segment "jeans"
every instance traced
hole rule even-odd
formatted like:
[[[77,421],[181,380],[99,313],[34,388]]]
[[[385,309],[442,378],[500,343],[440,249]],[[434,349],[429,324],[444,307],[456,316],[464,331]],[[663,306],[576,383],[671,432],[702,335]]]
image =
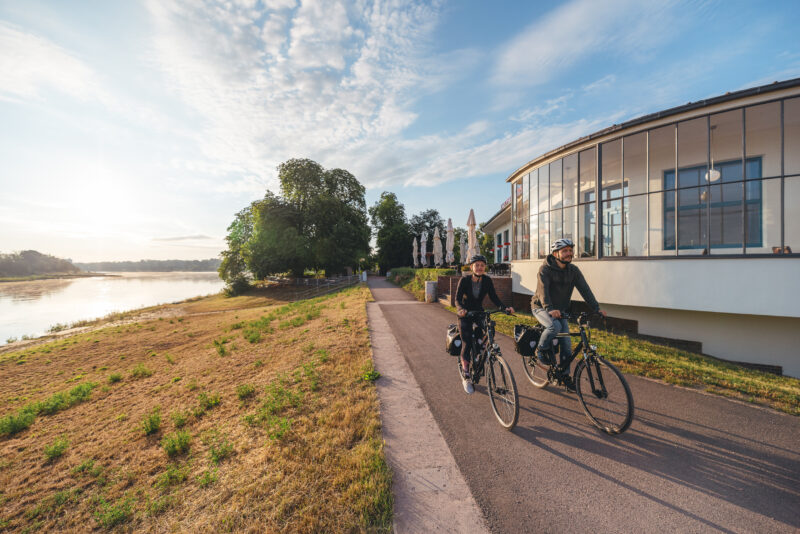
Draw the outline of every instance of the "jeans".
[[[571,363],[572,359],[571,337],[555,338],[556,334],[569,332],[569,327],[566,319],[559,319],[553,318],[545,309],[533,309],[533,314],[544,329],[539,342],[539,349],[550,350],[552,355],[553,345],[553,339],[557,339],[560,346],[559,368],[567,369]]]
[[[475,333],[481,333],[480,330],[473,330],[473,324],[475,324],[474,319],[459,318],[459,327],[462,343],[461,361],[470,361],[477,353],[476,346]]]

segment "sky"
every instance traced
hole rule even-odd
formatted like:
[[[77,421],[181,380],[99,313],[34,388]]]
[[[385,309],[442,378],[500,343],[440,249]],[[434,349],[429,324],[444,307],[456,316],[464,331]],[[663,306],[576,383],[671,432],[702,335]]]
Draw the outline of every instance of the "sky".
[[[638,116],[745,88],[800,77],[800,1],[711,0],[432,1],[352,0],[172,0],[80,1],[0,0],[0,253],[31,249],[80,262],[149,259],[203,259],[217,256],[225,246],[226,229],[236,213],[269,190],[279,193],[276,166],[291,158],[311,158],[325,167],[349,169],[365,186],[368,207],[385,191],[395,192],[409,216],[431,208],[463,228],[472,207],[479,222],[490,220],[511,192],[504,179],[531,159],[580,137]]]

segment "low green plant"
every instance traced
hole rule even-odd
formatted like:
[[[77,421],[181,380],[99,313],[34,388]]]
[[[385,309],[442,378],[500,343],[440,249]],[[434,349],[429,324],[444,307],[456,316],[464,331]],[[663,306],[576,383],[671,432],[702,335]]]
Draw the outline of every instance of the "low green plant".
[[[117,500],[114,504],[110,504],[100,497],[98,502],[98,506],[94,513],[95,518],[98,523],[105,528],[110,529],[128,521],[133,517],[133,499],[127,498]]]
[[[175,428],[182,428],[187,423],[188,415],[184,412],[179,411],[171,413],[171,418]]]
[[[146,378],[152,376],[153,372],[149,369],[142,363],[138,363],[132,370],[130,375],[134,378]]]
[[[191,441],[191,435],[185,431],[178,431],[174,433],[166,436],[162,440],[162,446],[168,456],[173,457],[177,455],[185,453],[189,450]]]
[[[209,453],[211,461],[215,464],[219,464],[224,459],[232,455],[234,451],[233,445],[230,442],[225,435],[214,434],[209,444]]]
[[[197,477],[198,484],[202,487],[208,486],[214,483],[218,480],[217,470],[216,468],[212,470],[207,470]]]
[[[161,413],[160,406],[156,406],[150,413],[144,416],[142,422],[141,427],[145,435],[151,435],[155,433],[160,429],[161,421]]]
[[[189,466],[181,466],[170,463],[165,472],[158,476],[154,485],[158,488],[167,488],[171,486],[177,485],[183,482],[187,479],[189,472]]]
[[[186,386],[189,391],[193,391],[199,388],[196,379],[192,378],[187,384]]]
[[[116,383],[122,380],[122,375],[119,373],[112,373],[109,377],[108,379],[109,383]]]
[[[176,383],[180,381],[181,379],[181,377],[177,376],[175,378],[174,376],[171,380],[172,383]]]
[[[255,393],[255,387],[250,384],[243,384],[236,387],[236,391],[237,395],[240,400],[244,400],[252,397]]]
[[[371,361],[362,367],[361,379],[365,381],[373,382],[382,376],[375,370]]]
[[[12,435],[29,428],[34,421],[36,417],[35,411],[27,411],[23,409],[14,414],[10,414],[0,419],[0,436]]]
[[[169,354],[165,354],[165,358],[168,363],[170,364],[174,364],[175,362],[173,357]]]
[[[66,437],[61,437],[56,439],[53,443],[44,447],[44,454],[48,462],[53,461],[63,455],[69,445],[69,443]]]
[[[198,397],[199,406],[205,410],[209,410],[217,406],[221,403],[221,398],[219,393],[213,393],[209,394],[205,392],[201,392]]]
[[[263,361],[259,359],[254,362],[254,366],[255,368],[259,368],[263,366],[264,364],[264,362]]]
[[[175,497],[172,495],[161,495],[152,500],[148,500],[145,509],[148,516],[153,517],[158,516],[174,505],[175,501]]]

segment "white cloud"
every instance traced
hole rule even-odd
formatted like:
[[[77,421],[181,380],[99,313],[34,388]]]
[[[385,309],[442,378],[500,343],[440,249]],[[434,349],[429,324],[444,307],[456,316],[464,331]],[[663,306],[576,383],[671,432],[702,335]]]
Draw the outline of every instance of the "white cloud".
[[[693,16],[691,8],[676,0],[660,2],[642,2],[638,0],[609,0],[601,2],[594,0],[574,0],[557,8],[529,26],[507,44],[501,52],[494,70],[493,81],[499,85],[520,84],[531,86],[543,84],[553,79],[580,61],[597,54],[612,54],[628,56],[643,56],[680,30],[680,19]]]
[[[44,90],[55,90],[83,100],[97,97],[100,92],[97,85],[94,72],[82,61],[64,49],[47,40],[0,21],[0,94],[0,98],[18,100],[39,99]]]

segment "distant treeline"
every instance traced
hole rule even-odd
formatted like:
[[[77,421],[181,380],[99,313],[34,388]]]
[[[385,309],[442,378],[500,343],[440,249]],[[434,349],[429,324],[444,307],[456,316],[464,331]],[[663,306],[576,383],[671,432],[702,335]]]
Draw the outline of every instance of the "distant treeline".
[[[131,272],[160,272],[183,271],[195,272],[206,271],[217,271],[221,262],[220,259],[213,258],[204,260],[148,260],[108,262],[80,263],[74,263],[78,268],[90,271]]]
[[[51,274],[76,273],[81,270],[68,260],[58,258],[31,250],[24,251],[7,254],[0,254],[0,277],[20,277],[44,274]]]

